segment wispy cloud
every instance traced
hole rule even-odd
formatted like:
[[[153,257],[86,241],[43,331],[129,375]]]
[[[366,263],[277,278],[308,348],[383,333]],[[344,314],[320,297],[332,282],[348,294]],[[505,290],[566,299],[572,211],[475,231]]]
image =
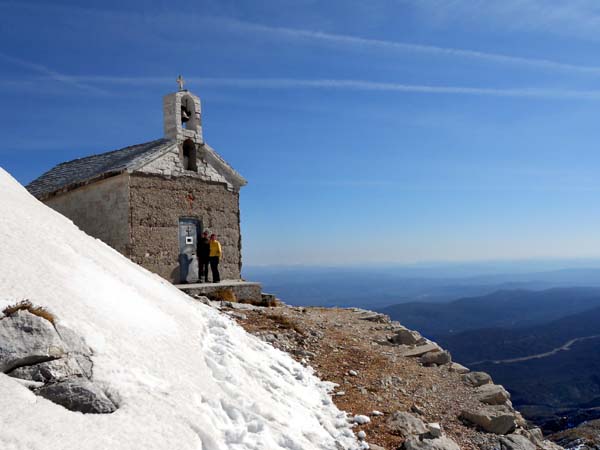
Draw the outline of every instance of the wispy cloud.
[[[437,95],[462,95],[546,99],[569,100],[600,100],[600,90],[582,90],[551,88],[539,88],[533,87],[511,88],[409,84],[389,82],[380,82],[365,80],[337,79],[305,79],[283,78],[225,78],[195,77],[186,77],[187,82],[199,87],[203,86],[239,89],[319,89],[409,93]],[[97,92],[110,95],[110,91],[95,86],[98,85],[125,86],[129,87],[168,86],[173,85],[173,77],[97,76],[72,76],[62,75],[71,84]],[[30,86],[35,84],[32,79],[14,80],[0,80],[0,85],[17,86],[21,83]],[[41,76],[33,79],[42,82],[50,80],[56,80],[55,76]]]
[[[192,10],[181,13],[174,11],[152,13],[147,10],[141,13],[71,6],[67,7],[48,3],[13,3],[0,0],[0,6],[8,9],[17,8],[39,15],[41,11],[49,11],[61,14],[61,20],[70,21],[78,25],[94,17],[103,23],[122,24],[147,32],[151,30],[150,36],[156,39],[156,29],[162,29],[161,37],[171,42],[175,39],[180,40],[180,35],[171,33],[181,23],[194,23],[201,28],[209,28],[218,33],[232,32],[269,35],[284,39],[321,44],[334,45],[355,50],[374,49],[407,53],[429,54],[433,56],[477,60],[486,62],[548,70],[600,75],[600,66],[577,64],[540,57],[526,57],[495,52],[383,39],[335,33],[311,29],[269,25],[223,17],[196,13]],[[595,0],[572,0],[559,5],[542,0],[504,0],[500,3],[487,0],[401,0],[423,12],[423,16],[428,20],[434,17],[439,21],[474,21],[502,23],[513,28],[556,30],[562,32],[566,29],[585,30],[591,34],[600,35],[600,8]]]
[[[246,89],[338,89],[366,91],[458,95],[465,95],[551,99],[600,100],[600,90],[579,90],[535,88],[505,88],[457,86],[441,86],[378,82],[363,80],[324,79],[257,78],[224,78],[186,77],[187,81],[199,86],[224,87]],[[173,84],[172,77],[122,77],[89,76],[74,78],[80,82],[136,86],[161,85]]]
[[[480,60],[497,63],[527,66],[535,68],[595,74],[600,74],[600,67],[573,64],[542,58],[528,58],[492,52],[477,51],[468,49],[429,45],[405,42],[368,38],[303,29],[269,26],[227,19],[222,22],[232,28],[254,32],[275,34],[279,36],[290,38],[325,42],[357,48],[377,48],[385,50],[392,50],[405,52],[424,53],[440,56],[455,57]]]
[[[43,75],[48,79],[60,82],[76,88],[96,94],[101,94],[106,95],[108,92],[95,86],[93,86],[77,80],[76,77],[66,75],[62,73],[53,70],[43,65],[18,58],[0,52],[0,59],[14,65],[18,65],[36,73]],[[27,80],[23,80],[23,83],[31,83]],[[12,84],[18,84],[13,79]]]
[[[556,35],[569,36],[593,40],[598,40],[600,28],[600,3],[596,0],[579,0],[559,1],[537,0],[504,0],[500,1],[478,0],[402,0],[405,4],[409,4],[422,12],[423,19],[440,23],[470,23],[489,28],[496,28],[505,31],[512,31],[519,30],[542,33],[548,35]]]

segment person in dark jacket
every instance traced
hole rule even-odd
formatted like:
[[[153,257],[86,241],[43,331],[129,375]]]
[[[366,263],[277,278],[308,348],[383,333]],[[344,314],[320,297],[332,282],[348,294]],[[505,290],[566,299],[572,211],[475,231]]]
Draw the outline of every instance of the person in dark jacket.
[[[210,249],[210,242],[208,236],[208,232],[204,231],[201,238],[198,242],[198,252],[199,274],[199,282],[208,282],[209,259]]]

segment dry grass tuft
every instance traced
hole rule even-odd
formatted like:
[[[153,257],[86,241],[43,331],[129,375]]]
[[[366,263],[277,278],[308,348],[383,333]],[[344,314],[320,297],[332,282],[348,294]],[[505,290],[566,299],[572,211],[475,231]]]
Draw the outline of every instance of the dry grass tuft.
[[[275,297],[273,296],[263,296],[262,301],[262,305],[268,307],[274,307],[281,306],[282,302]]]
[[[55,318],[53,314],[48,311],[43,307],[35,306],[28,300],[24,300],[13,305],[11,305],[3,309],[2,312],[5,316],[10,316],[21,310],[27,311],[32,314],[47,320],[54,325],[55,323]]]
[[[220,289],[206,295],[212,300],[219,301],[237,302],[238,300],[236,296],[234,290],[225,288],[227,289]]]
[[[239,302],[240,303],[250,304],[254,306],[265,307],[276,307],[281,305],[281,302],[279,301],[275,298],[262,298],[261,300],[245,299],[240,299]]]
[[[275,325],[279,328],[290,329],[296,332],[301,335],[305,335],[305,331],[301,328],[298,325],[295,321],[284,315],[280,314],[271,314],[266,317],[277,324]]]

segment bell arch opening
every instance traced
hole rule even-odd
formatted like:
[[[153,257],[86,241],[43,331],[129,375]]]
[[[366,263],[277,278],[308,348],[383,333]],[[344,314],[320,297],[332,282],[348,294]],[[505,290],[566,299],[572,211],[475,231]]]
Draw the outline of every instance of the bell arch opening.
[[[182,162],[184,170],[187,170],[197,172],[197,152],[195,143],[190,139],[188,139],[183,142],[182,149]]]
[[[181,119],[181,126],[183,129],[187,129],[195,131],[197,129],[198,125],[197,115],[195,109],[195,103],[192,97],[185,95],[181,100],[181,111],[180,115]]]

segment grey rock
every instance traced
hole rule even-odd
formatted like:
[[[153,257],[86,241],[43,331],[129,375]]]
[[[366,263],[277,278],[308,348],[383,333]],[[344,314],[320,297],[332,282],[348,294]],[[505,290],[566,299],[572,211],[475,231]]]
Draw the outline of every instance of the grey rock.
[[[547,450],[562,450],[562,447],[548,440],[545,440],[541,429],[537,427],[533,428],[527,429],[524,428],[516,430],[515,433],[520,435],[524,437],[529,441],[535,444],[536,448]],[[506,437],[513,436],[510,435]]]
[[[428,435],[433,438],[437,438],[442,436],[442,431],[441,427],[439,423],[428,423],[427,426],[428,431]]]
[[[357,319],[368,321],[380,323],[388,323],[390,320],[388,316],[383,314],[371,311],[358,308],[354,308],[353,310],[362,315]]]
[[[549,440],[544,440],[538,445],[544,450],[564,450],[564,448],[557,444]]]
[[[403,444],[402,449],[409,450],[460,450],[460,448],[456,442],[449,438],[444,436],[442,437],[431,439],[421,439],[415,436],[410,436]]]
[[[294,351],[295,354],[302,357],[313,358],[317,357],[316,356],[316,353],[313,352],[305,349],[299,348]]]
[[[45,383],[62,381],[70,377],[78,377],[86,375],[75,358],[62,358],[55,360],[27,366],[20,367],[8,373],[9,376],[25,380],[35,381]]]
[[[77,362],[84,375],[88,378],[91,378],[93,373],[93,364],[92,360],[90,356],[86,355],[75,354],[73,357]]]
[[[492,380],[490,375],[484,372],[471,372],[462,376],[462,380],[467,384],[471,386],[477,387],[481,386],[485,384],[492,383]]]
[[[424,434],[428,432],[428,428],[422,420],[407,412],[401,411],[395,411],[387,421],[388,428],[393,432],[402,436],[419,435]]]
[[[510,398],[510,394],[505,390],[503,386],[499,385],[491,384],[485,384],[478,387],[475,392],[476,398],[483,403],[491,405],[500,405],[506,403]]]
[[[93,353],[90,347],[86,344],[84,340],[72,330],[57,323],[55,325],[55,329],[66,348],[68,352],[73,354],[90,355]]]
[[[21,366],[54,360],[66,354],[62,342],[53,325],[47,320],[23,310],[0,320],[0,371],[5,373]]]
[[[538,427],[537,427],[526,430],[525,430],[530,439],[531,440],[535,442],[540,442],[544,439],[542,430]]]
[[[411,407],[411,410],[412,412],[420,415],[423,416],[425,415],[425,411],[419,405],[415,404],[414,403]]]
[[[62,406],[70,410],[85,413],[102,414],[115,412],[117,407],[98,386],[83,378],[48,384],[36,390],[36,394]]]
[[[529,440],[524,436],[517,434],[511,434],[506,436],[501,437],[500,440],[501,450],[536,450],[536,445]]]
[[[54,402],[70,410],[86,413],[111,413],[118,408],[100,387],[91,381],[93,365],[91,359],[92,351],[82,338],[68,328],[52,323],[25,310],[21,310],[10,316],[0,319],[0,371],[27,385],[36,394]]]
[[[40,382],[15,378],[14,380],[23,386],[30,390],[35,390],[33,389],[38,388],[44,385],[44,383]]]
[[[427,342],[427,343],[413,347],[414,346],[405,346],[405,348],[400,351],[400,355],[406,357],[419,357],[423,355],[428,352],[435,351],[441,351],[442,349],[436,344],[432,342]]]
[[[396,334],[390,338],[389,337],[389,342],[396,345],[414,345],[420,342],[422,338],[417,332],[410,330],[404,328],[404,329],[397,330]]]
[[[372,450],[385,450],[385,448],[375,444],[369,444],[369,449]]]
[[[226,301],[223,301],[219,302],[212,302],[215,303],[220,303],[220,306],[236,310],[244,310],[248,311],[250,310],[254,311],[255,310],[262,310],[262,308],[251,304],[241,303]]]
[[[81,337],[72,330],[57,323],[55,327],[56,330],[64,344],[69,356],[75,359],[81,370],[86,377],[91,378],[92,376],[93,364],[91,358],[93,352],[92,350]]]
[[[512,432],[517,426],[518,417],[512,409],[504,405],[486,405],[473,410],[463,410],[459,416],[465,420],[480,427],[484,430],[491,433],[502,435]]]
[[[452,362],[450,366],[450,370],[457,373],[462,374],[466,374],[470,372],[470,369],[458,363],[454,362]]]
[[[451,362],[451,356],[449,352],[445,350],[440,351],[432,351],[426,353],[420,357],[420,362],[426,366],[437,365],[441,365],[446,364]]]
[[[247,320],[247,316],[241,312],[231,311],[232,312],[228,312],[228,315],[233,318],[236,319],[243,320]]]

